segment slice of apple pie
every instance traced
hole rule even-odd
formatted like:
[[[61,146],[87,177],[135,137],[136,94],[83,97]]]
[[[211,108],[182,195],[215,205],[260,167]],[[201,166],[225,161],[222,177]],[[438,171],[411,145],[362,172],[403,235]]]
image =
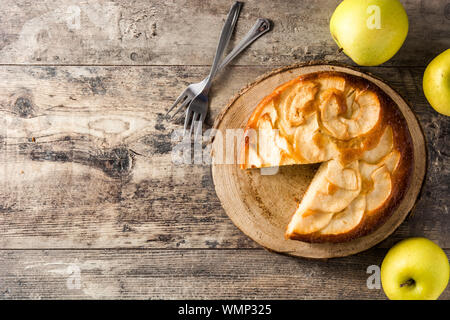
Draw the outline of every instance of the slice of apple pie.
[[[258,104],[247,124],[245,141],[241,151],[241,168],[245,169],[300,164],[322,163],[299,204],[286,230],[286,238],[312,242],[340,242],[350,240],[367,234],[382,224],[389,216],[407,189],[413,161],[411,139],[405,120],[393,101],[375,85],[363,78],[339,72],[319,72],[305,75],[283,84]]]

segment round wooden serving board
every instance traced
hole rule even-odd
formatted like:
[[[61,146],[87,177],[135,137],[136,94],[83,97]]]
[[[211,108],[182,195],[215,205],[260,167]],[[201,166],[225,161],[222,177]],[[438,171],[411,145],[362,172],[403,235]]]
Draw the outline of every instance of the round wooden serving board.
[[[420,191],[426,170],[426,151],[423,133],[415,116],[404,99],[388,85],[379,79],[348,67],[323,64],[309,65],[294,65],[275,70],[263,76],[242,90],[236,96],[217,118],[214,127],[223,133],[223,139],[214,138],[212,149],[212,171],[216,192],[227,214],[238,228],[255,241],[269,250],[300,257],[317,258],[340,257],[358,253],[370,248],[386,238],[401,224],[413,207]],[[414,164],[412,181],[404,198],[385,224],[367,236],[343,243],[310,243],[284,239],[285,228],[316,171],[319,165],[297,165],[280,167],[278,173],[271,175],[261,174],[261,169],[241,170],[236,161],[232,164],[217,164],[220,147],[224,149],[222,141],[226,139],[225,129],[244,128],[258,102],[280,85],[300,75],[318,71],[339,71],[366,78],[380,88],[395,101],[407,121],[413,142]]]

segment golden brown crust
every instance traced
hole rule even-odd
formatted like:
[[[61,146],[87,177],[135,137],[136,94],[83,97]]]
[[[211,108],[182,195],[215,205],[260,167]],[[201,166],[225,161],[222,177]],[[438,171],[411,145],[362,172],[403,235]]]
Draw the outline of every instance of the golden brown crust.
[[[369,214],[365,213],[361,222],[352,230],[344,233],[335,235],[323,234],[319,232],[308,234],[288,234],[287,238],[309,242],[341,242],[348,241],[369,234],[379,227],[386,221],[397,206],[409,187],[410,179],[414,161],[413,156],[412,141],[406,121],[396,105],[389,96],[388,96],[373,83],[363,78],[340,72],[315,72],[294,79],[280,86],[276,89],[259,103],[249,120],[245,129],[255,128],[261,112],[268,102],[279,97],[282,91],[292,85],[302,81],[311,80],[313,81],[321,77],[339,76],[345,79],[346,83],[361,90],[367,89],[375,92],[380,102],[381,108],[381,115],[378,124],[362,138],[367,149],[371,149],[379,140],[386,127],[391,125],[394,137],[394,149],[398,151],[401,155],[399,164],[391,176],[393,188],[388,200],[382,207]],[[344,150],[343,162],[349,162],[360,157],[361,150],[357,150],[350,148],[341,147],[341,151]],[[241,156],[245,157],[246,150],[248,149],[248,138],[244,143]],[[245,164],[241,164],[241,168],[245,168]]]

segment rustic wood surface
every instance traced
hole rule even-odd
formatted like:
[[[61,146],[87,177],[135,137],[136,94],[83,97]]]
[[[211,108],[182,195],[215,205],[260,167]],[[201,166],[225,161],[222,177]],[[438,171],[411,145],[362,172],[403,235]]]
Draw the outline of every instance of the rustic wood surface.
[[[380,67],[362,68],[387,81],[409,101],[423,128],[427,140],[428,169],[424,188],[413,214],[393,235],[375,248],[355,256],[325,261],[315,261],[286,257],[267,252],[240,232],[226,216],[215,193],[209,165],[173,165],[171,134],[180,125],[163,122],[162,115],[186,84],[201,80],[208,72],[222,24],[232,1],[148,1],[45,1],[35,2],[5,0],[0,5],[0,213],[0,297],[4,299],[33,298],[255,298],[385,298],[381,289],[367,290],[367,266],[379,265],[388,248],[398,240],[411,236],[428,236],[450,253],[449,191],[450,181],[450,124],[448,118],[433,111],[426,101],[421,88],[422,75],[426,65],[435,55],[450,47],[450,6],[448,1],[402,1],[410,17],[410,31],[404,46],[392,60]],[[317,59],[353,64],[345,55],[339,53],[328,32],[328,21],[339,0],[307,1],[256,1],[246,1],[237,28],[235,44],[259,16],[271,18],[275,29],[254,43],[214,84],[207,126],[211,126],[216,116],[239,89],[274,67]],[[81,289],[70,289],[66,282],[79,271]],[[448,288],[441,297],[450,299]]]

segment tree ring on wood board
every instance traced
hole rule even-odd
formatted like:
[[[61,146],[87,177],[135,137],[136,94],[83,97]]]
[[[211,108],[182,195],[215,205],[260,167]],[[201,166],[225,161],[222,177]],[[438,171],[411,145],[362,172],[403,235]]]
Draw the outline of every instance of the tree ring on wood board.
[[[303,74],[324,71],[334,71],[346,73],[364,78],[376,85],[394,101],[405,118],[412,139],[414,159],[410,184],[404,196],[385,223],[368,235],[340,243],[311,243],[294,240],[286,240],[284,236],[285,229],[295,209],[297,202],[308,186],[319,165],[298,165],[281,167],[278,174],[270,176],[262,176],[258,170],[241,170],[238,164],[215,164],[215,151],[212,152],[212,174],[216,192],[226,213],[237,227],[245,234],[262,246],[270,251],[301,257],[314,258],[327,258],[348,256],[369,249],[385,239],[397,229],[414,207],[422,186],[426,170],[426,153],[425,140],[420,124],[404,98],[381,79],[352,67],[338,64],[328,64],[321,62],[297,64],[277,69],[263,75],[245,87],[235,96],[218,116],[213,127],[222,132],[227,129],[244,128],[256,105],[268,94],[280,85]],[[212,149],[216,149],[221,141],[214,139]],[[261,194],[277,196],[264,196],[264,201],[261,200]]]

